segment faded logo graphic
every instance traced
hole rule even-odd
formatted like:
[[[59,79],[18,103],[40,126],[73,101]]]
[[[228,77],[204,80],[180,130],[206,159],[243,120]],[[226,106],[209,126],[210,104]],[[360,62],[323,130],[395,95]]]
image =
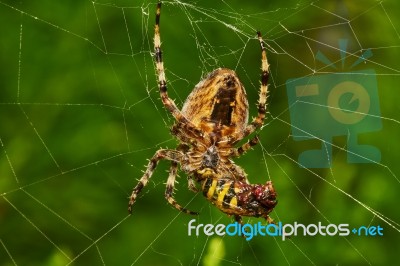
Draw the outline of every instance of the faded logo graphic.
[[[366,163],[379,162],[381,158],[380,150],[373,146],[359,143],[359,134],[380,130],[382,126],[381,121],[377,87],[376,74],[372,68],[358,71],[342,72],[291,79],[286,82],[293,138],[297,141],[316,139],[320,140],[321,148],[305,150],[299,156],[298,161],[301,166],[308,168],[323,168],[330,167],[332,162],[332,138],[336,136],[347,136],[347,142],[347,162],[352,163]],[[372,55],[372,51],[368,50],[350,67],[356,66]],[[342,65],[343,67],[347,40],[340,40],[339,44],[342,57]],[[318,52],[316,59],[327,64],[332,64],[322,53]]]

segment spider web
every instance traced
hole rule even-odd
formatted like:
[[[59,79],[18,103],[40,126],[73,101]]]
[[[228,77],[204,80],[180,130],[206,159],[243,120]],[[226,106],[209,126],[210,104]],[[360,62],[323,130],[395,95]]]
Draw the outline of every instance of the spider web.
[[[49,1],[0,1],[0,58],[1,62],[0,135],[0,265],[191,265],[386,264],[396,260],[399,245],[400,219],[396,196],[400,190],[398,155],[400,125],[397,86],[400,80],[400,67],[397,59],[400,54],[399,20],[395,13],[399,6],[395,1],[272,1],[244,4],[240,1],[199,1],[195,2],[165,1],[162,10],[161,31],[169,94],[180,106],[200,78],[217,67],[227,67],[236,70],[246,88],[250,103],[256,103],[260,81],[260,51],[255,32],[260,29],[266,41],[271,70],[268,120],[259,132],[261,143],[235,162],[245,169],[252,184],[272,180],[278,193],[279,203],[271,216],[278,222],[312,224],[347,223],[354,227],[379,225],[384,228],[384,236],[299,236],[283,241],[278,237],[256,237],[249,242],[239,237],[188,236],[187,225],[194,217],[197,223],[228,224],[232,220],[209,204],[200,193],[194,194],[186,189],[185,175],[181,174],[175,195],[178,202],[201,213],[198,218],[179,213],[168,205],[163,197],[169,164],[161,162],[134,207],[132,216],[127,215],[127,198],[149,159],[158,148],[175,148],[176,142],[168,132],[174,121],[163,107],[159,98],[152,55],[155,2],[124,0],[59,2]],[[356,132],[360,143],[372,145],[380,151],[381,159],[370,159],[368,163],[347,163],[348,152],[361,159],[366,155],[354,151],[348,144],[353,132],[325,139],[304,128],[293,127],[313,139],[297,140],[292,127],[291,107],[302,102],[288,103],[287,80],[301,77],[318,78],[323,75],[354,74],[365,69],[374,69],[374,75],[362,73],[362,77],[376,79],[379,98],[380,114],[361,113],[368,117],[379,118],[380,130]],[[303,168],[298,158],[302,151],[319,146],[327,150],[332,145],[331,165],[326,168]],[[256,116],[256,104],[250,104],[250,114]],[[261,220],[245,218],[245,222],[255,223]],[[340,46],[340,40],[346,40],[347,46]],[[325,103],[321,107],[334,108]]]

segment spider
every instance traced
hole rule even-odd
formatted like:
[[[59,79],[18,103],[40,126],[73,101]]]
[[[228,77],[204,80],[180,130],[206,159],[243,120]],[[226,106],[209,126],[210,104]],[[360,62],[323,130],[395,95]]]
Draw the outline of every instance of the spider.
[[[176,120],[170,131],[180,142],[176,149],[159,149],[149,161],[146,171],[134,188],[130,197],[128,211],[132,214],[132,206],[135,202],[138,195],[146,185],[151,177],[159,161],[163,159],[171,161],[168,179],[166,184],[165,197],[169,204],[180,211],[189,214],[197,215],[199,213],[187,209],[178,204],[173,197],[175,181],[178,167],[188,175],[188,188],[197,193],[196,182],[200,183],[203,194],[208,200],[223,212],[229,215],[233,215],[237,221],[241,222],[242,216],[259,217],[265,218],[269,222],[273,221],[268,215],[277,204],[275,191],[270,180],[264,184],[250,184],[244,170],[230,159],[238,157],[258,143],[258,136],[253,137],[240,147],[234,147],[237,143],[254,132],[263,125],[266,112],[266,103],[268,91],[269,65],[267,59],[265,46],[260,32],[256,32],[261,48],[261,84],[258,103],[258,115],[248,124],[248,103],[245,90],[236,73],[232,70],[224,68],[219,68],[213,71],[197,84],[186,100],[181,111],[167,93],[167,86],[162,57],[160,30],[161,2],[158,2],[156,12],[154,42],[156,71],[158,75],[158,85],[162,102],[165,107]]]

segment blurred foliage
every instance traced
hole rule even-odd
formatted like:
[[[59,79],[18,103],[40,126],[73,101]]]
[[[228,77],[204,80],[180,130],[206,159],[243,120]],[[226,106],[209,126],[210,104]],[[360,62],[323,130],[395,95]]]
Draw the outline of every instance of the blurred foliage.
[[[210,243],[208,245],[208,250],[204,257],[203,262],[204,266],[217,266],[221,264],[221,260],[224,258],[225,254],[225,249],[224,244],[222,239],[217,237],[214,237],[210,239]]]
[[[251,116],[255,115],[260,72],[260,49],[254,33],[259,29],[266,40],[271,71],[268,122],[260,132],[261,144],[236,161],[246,170],[252,183],[261,183],[270,178],[278,191],[279,203],[271,217],[285,223],[348,223],[354,226],[379,224],[384,227],[384,237],[296,237],[284,242],[277,238],[255,237],[250,243],[239,237],[211,238],[187,235],[187,224],[193,217],[177,213],[163,198],[169,164],[161,161],[152,179],[135,205],[133,215],[127,216],[127,198],[149,159],[159,147],[175,148],[176,142],[168,132],[173,120],[159,100],[152,53],[155,2],[123,0],[69,1],[22,1],[0,0],[0,196],[0,265],[102,265],[237,265],[273,265],[300,264],[333,265],[366,264],[381,265],[398,260],[400,212],[396,200],[399,189],[400,170],[396,153],[399,149],[400,114],[399,95],[396,88],[400,80],[399,51],[399,17],[396,12],[400,7],[398,1],[304,0],[276,1],[165,1],[162,12],[161,31],[169,94],[180,106],[200,78],[217,67],[228,67],[237,71],[247,91]],[[297,156],[305,149],[320,145],[319,141],[297,142],[292,140],[285,82],[290,78],[337,71],[317,61],[314,56],[320,49],[332,61],[341,64],[337,41],[341,38],[349,39],[349,65],[369,47],[374,56],[356,69],[373,68],[377,74],[383,127],[381,131],[362,134],[359,142],[377,146],[382,152],[382,162],[373,164],[347,164],[346,159],[346,136],[334,138],[333,166],[328,169],[303,169],[297,163]],[[201,196],[186,190],[185,174],[181,173],[176,195],[178,202],[200,212],[198,223],[229,223],[231,219],[222,214]],[[375,217],[369,207],[389,218],[397,230]],[[256,223],[259,219],[246,219]]]

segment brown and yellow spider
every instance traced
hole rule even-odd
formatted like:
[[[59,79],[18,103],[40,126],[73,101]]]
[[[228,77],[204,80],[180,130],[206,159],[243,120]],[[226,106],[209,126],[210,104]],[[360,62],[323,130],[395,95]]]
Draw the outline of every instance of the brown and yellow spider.
[[[158,83],[161,99],[166,109],[172,114],[176,121],[171,130],[172,134],[181,142],[176,149],[159,149],[151,159],[144,174],[134,189],[130,197],[128,211],[132,213],[132,207],[138,195],[148,182],[160,160],[165,159],[171,161],[171,165],[165,191],[165,198],[172,206],[181,211],[190,214],[199,214],[182,207],[173,199],[173,194],[178,165],[188,176],[188,186],[190,190],[197,192],[194,179],[201,184],[203,195],[223,212],[229,215],[233,215],[237,221],[241,222],[241,216],[263,217],[269,222],[273,221],[268,215],[277,204],[275,191],[271,181],[267,181],[265,185],[259,184],[249,184],[246,174],[240,166],[235,165],[231,158],[238,157],[258,143],[257,136],[249,140],[240,147],[236,148],[236,144],[262,126],[265,118],[268,89],[269,67],[266,55],[266,50],[260,32],[257,33],[261,48],[261,67],[262,71],[258,105],[258,115],[248,124],[248,103],[245,90],[234,70],[220,68],[215,70],[197,84],[184,103],[182,110],[179,110],[173,100],[168,97],[165,74],[162,57],[159,22],[160,24],[161,2],[157,4],[154,43],[156,67],[158,75]]]

